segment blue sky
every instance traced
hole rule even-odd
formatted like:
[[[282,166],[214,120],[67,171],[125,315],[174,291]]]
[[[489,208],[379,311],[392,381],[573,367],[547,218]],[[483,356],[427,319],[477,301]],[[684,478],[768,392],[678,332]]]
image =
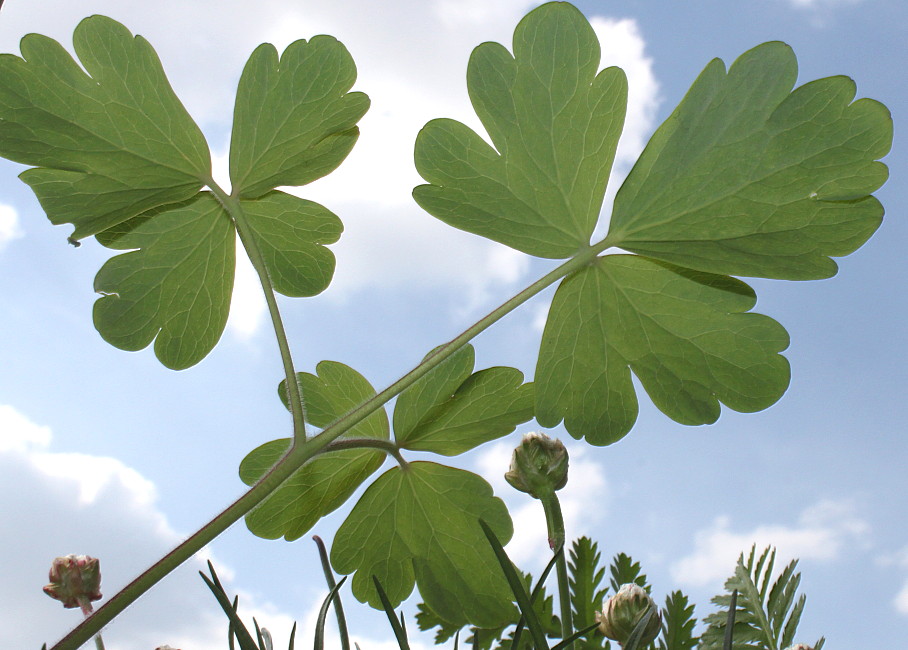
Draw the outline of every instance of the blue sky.
[[[903,62],[908,61],[908,8],[899,0],[782,0],[677,2],[578,2],[603,40],[603,64],[625,67],[631,86],[629,117],[610,197],[654,128],[670,113],[703,66],[716,55],[728,62],[760,42],[784,39],[798,54],[802,82],[838,73],[855,78],[859,95],[883,101],[893,113],[897,135],[887,162],[893,179],[877,193],[888,213],[881,229],[861,250],[840,261],[840,274],[830,280],[804,283],[752,281],[759,298],[756,310],[780,321],[791,335],[792,386],[778,404],[756,415],[726,411],[715,425],[692,428],[675,424],[643,401],[639,422],[626,440],[605,449],[574,444],[560,427],[549,432],[571,443],[572,469],[564,497],[568,536],[593,535],[607,558],[623,550],[642,562],[659,598],[677,587],[692,595],[702,616],[742,549],[773,543],[784,558],[800,557],[807,602],[803,642],[827,635],[827,648],[892,647],[908,627],[908,539],[906,458],[906,277],[906,153],[900,134],[908,101]],[[50,226],[29,189],[16,178],[22,167],[0,160],[0,555],[12,559],[0,600],[0,646],[33,649],[60,636],[78,617],[40,593],[52,557],[70,552],[101,557],[106,595],[113,592],[241,493],[236,465],[251,448],[289,432],[289,418],[274,395],[283,371],[249,270],[241,269],[227,333],[202,364],[177,374],[162,367],[149,350],[128,354],[104,344],[91,325],[92,279],[108,253],[90,242],[76,250],[65,243],[70,228]],[[0,51],[16,53],[22,34],[42,32],[69,46],[74,25],[93,12],[110,15],[155,45],[176,90],[208,137],[218,170],[224,168],[235,84],[248,54],[262,41],[285,45],[319,33],[332,33],[348,46],[360,70],[357,86],[373,99],[356,150],[337,172],[300,192],[334,210],[345,222],[333,286],[316,299],[281,300],[298,370],[311,371],[322,358],[348,363],[381,388],[553,265],[449,228],[419,210],[409,193],[420,180],[412,168],[412,140],[426,120],[447,115],[479,128],[467,102],[464,73],[470,50],[485,39],[508,43],[515,24],[535,3],[521,0],[412,0],[242,3],[235,0],[143,3],[118,0],[6,0],[0,13]],[[238,523],[207,551],[251,614],[274,632],[278,647],[284,647],[292,618],[308,629],[324,591],[309,536],[293,543],[257,539]],[[108,647],[130,650],[166,644],[185,650],[224,648],[225,626],[197,572],[203,560],[188,564],[133,607],[107,631]],[[508,550],[528,568],[538,567],[547,550],[540,509],[502,481],[511,449],[532,424],[457,461],[485,476],[511,507],[518,533]],[[476,339],[477,366],[513,365],[532,377],[549,291]],[[363,648],[393,647],[382,617],[352,606],[355,633]],[[330,541],[344,511],[321,521],[313,531]]]

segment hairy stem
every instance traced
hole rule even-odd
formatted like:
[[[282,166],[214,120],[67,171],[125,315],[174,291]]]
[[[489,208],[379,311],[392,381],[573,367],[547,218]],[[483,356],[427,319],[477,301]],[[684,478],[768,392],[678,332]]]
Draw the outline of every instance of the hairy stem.
[[[417,366],[387,388],[366,401],[333,423],[316,436],[293,446],[271,469],[244,494],[208,523],[153,565],[54,645],[50,650],[77,650],[116,616],[148,590],[259,504],[305,463],[342,435],[438,365],[476,336],[522,304],[562,278],[592,263],[599,254],[611,246],[611,239],[607,238],[593,246],[584,247],[575,256],[541,278],[488,314],[458,336],[436,350]],[[291,392],[290,405],[299,409],[299,420],[302,424],[302,401],[292,397],[299,392],[292,364],[284,363],[288,374],[288,388]],[[239,203],[229,196],[223,195],[220,200]],[[265,291],[274,302],[273,292]],[[285,359],[290,359],[288,347]]]
[[[289,344],[277,303],[274,288],[261,251],[250,227],[241,204],[238,198],[227,194],[211,179],[206,179],[206,184],[233,220],[240,240],[260,280],[277,341],[286,379],[286,384],[293,425],[293,444],[297,445],[306,439],[304,405],[303,398],[297,382]]]
[[[556,553],[563,550],[565,539],[565,527],[560,502],[556,493],[552,493],[540,498],[544,509],[550,548]],[[563,551],[556,561],[556,567],[561,617],[562,639],[566,639],[573,634],[573,625],[566,557]],[[572,644],[566,648],[570,650]]]
[[[385,452],[396,460],[402,468],[406,468],[408,464],[401,454],[401,448],[396,444],[388,440],[369,438],[346,438],[343,440],[336,440],[325,447],[324,452],[337,451],[347,449],[357,449],[372,448],[381,450]]]

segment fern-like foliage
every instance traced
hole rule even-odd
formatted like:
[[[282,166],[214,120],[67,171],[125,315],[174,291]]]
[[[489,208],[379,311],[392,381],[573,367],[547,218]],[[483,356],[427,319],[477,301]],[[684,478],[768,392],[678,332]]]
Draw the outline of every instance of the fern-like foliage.
[[[726,581],[725,588],[728,593],[714,597],[712,602],[720,607],[720,611],[706,617],[707,629],[701,638],[699,650],[722,650],[728,609],[731,601],[730,593],[736,589],[738,594],[733,632],[733,650],[784,650],[794,643],[806,599],[805,595],[796,596],[801,574],[796,572],[797,560],[793,561],[783,568],[776,579],[772,581],[776,552],[774,548],[768,547],[757,557],[755,545],[746,560],[743,553],[739,558],[735,574]],[[824,642],[822,638],[812,647],[821,648]]]
[[[693,650],[697,645],[698,638],[693,633],[696,623],[693,604],[689,604],[688,599],[681,591],[675,591],[666,598],[666,604],[662,611],[662,618],[663,622],[662,633],[657,646],[659,650]]]
[[[597,544],[587,537],[581,537],[573,542],[569,557],[569,584],[574,626],[578,631],[596,622],[596,612],[601,610],[608,590],[608,585],[601,587],[606,569],[600,564],[601,556]],[[603,647],[603,637],[594,631],[574,644],[575,649],[590,650]]]
[[[639,562],[634,562],[631,557],[623,553],[619,553],[614,558],[610,567],[610,571],[611,577],[610,582],[613,593],[617,593],[621,585],[625,584],[634,583],[644,588],[650,594],[651,588],[647,581],[647,576],[643,574]]]

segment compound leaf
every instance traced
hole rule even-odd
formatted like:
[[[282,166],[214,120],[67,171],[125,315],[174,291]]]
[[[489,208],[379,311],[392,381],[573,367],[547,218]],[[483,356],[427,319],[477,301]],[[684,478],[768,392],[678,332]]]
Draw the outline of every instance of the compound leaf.
[[[21,39],[21,58],[8,54],[0,55],[0,156],[35,167],[19,176],[33,189],[53,224],[73,223],[73,241],[102,232],[152,208],[193,198],[210,174],[210,155],[205,139],[170,87],[156,53],[147,41],[110,18],[95,16],[83,20],[74,31],[73,44],[84,71],[56,40],[32,33]]]
[[[611,255],[599,258],[595,264],[565,279],[555,294],[542,340],[536,375],[536,416],[541,426],[554,427],[564,418],[566,429],[576,438],[584,437],[593,445],[611,444],[625,435],[636,421],[638,404],[631,378],[632,370],[657,407],[671,418],[685,425],[712,423],[720,416],[720,402],[739,412],[759,411],[777,401],[789,384],[789,365],[779,353],[788,346],[788,335],[778,323],[766,316],[747,312],[755,305],[755,296],[748,285],[728,277],[702,273],[637,256]]]
[[[506,544],[514,531],[504,502],[492,495],[492,487],[479,476],[463,470],[427,462],[413,462],[404,468],[394,467],[378,478],[364,493],[336,534],[331,554],[332,565],[339,573],[355,573],[352,582],[353,593],[359,600],[377,608],[382,607],[371,578],[377,576],[394,607],[409,595],[416,583],[426,605],[442,619],[456,625],[472,624],[484,628],[497,627],[510,621],[514,614],[510,591],[495,557],[478,523],[480,518],[488,523],[502,542]]]
[[[402,448],[453,456],[510,433],[520,424],[533,418],[533,390],[531,384],[523,384],[523,374],[515,368],[495,367],[472,373],[475,355],[473,347],[468,344],[399,395],[394,412],[394,431],[396,440]]]
[[[298,40],[288,46],[279,58],[273,45],[263,44],[254,51],[245,67],[238,87],[230,152],[230,174],[234,194],[246,198],[259,196],[278,186],[306,184],[329,173],[341,163],[355,144],[359,133],[356,124],[369,107],[368,96],[359,92],[348,92],[356,79],[356,69],[352,58],[344,46],[333,37],[321,35],[308,40]]]
[[[121,349],[133,351],[143,349],[155,339],[155,354],[164,365],[173,369],[183,369],[193,365],[206,356],[218,341],[227,321],[235,268],[235,237],[232,222],[214,197],[208,193],[201,193],[186,202],[149,211],[98,235],[98,240],[106,246],[117,249],[139,249],[110,258],[96,274],[94,289],[104,296],[95,302],[93,313],[95,327],[106,341]]]
[[[609,231],[618,247],[695,269],[714,273],[802,280],[834,276],[837,266],[828,256],[845,256],[861,246],[880,225],[884,208],[869,194],[881,186],[889,174],[885,165],[876,161],[890,150],[893,123],[886,107],[870,99],[855,100],[855,82],[843,76],[821,79],[792,90],[797,76],[797,63],[789,46],[771,41],[744,53],[727,72],[718,58],[707,66],[676,110],[656,132],[617,195]]]
[[[384,452],[368,449],[352,449],[326,452],[311,460],[295,473],[270,496],[246,516],[246,523],[251,532],[261,537],[275,539],[282,536],[291,541],[300,538],[321,518],[341,506],[365,480],[380,467],[384,459]],[[375,394],[373,387],[355,370],[339,362],[323,361],[316,366],[317,375],[298,373],[297,378],[306,401],[306,411],[310,424],[324,428]],[[268,442],[249,453],[240,464],[240,478],[250,486],[268,471],[291,446],[289,438]],[[359,423],[341,437],[389,439],[388,417],[381,408]],[[286,406],[286,384],[282,382],[278,391]]]
[[[515,29],[512,55],[499,43],[484,43],[475,49],[470,59],[467,78],[471,101],[495,148],[491,147],[479,135],[461,123],[447,119],[432,120],[421,131],[416,141],[415,162],[420,175],[430,184],[415,187],[414,198],[429,213],[452,226],[498,241],[529,254],[550,258],[565,258],[588,243],[598,217],[626,110],[627,82],[623,71],[613,67],[597,73],[601,51],[594,31],[579,10],[566,3],[555,2],[543,5],[526,16]]]

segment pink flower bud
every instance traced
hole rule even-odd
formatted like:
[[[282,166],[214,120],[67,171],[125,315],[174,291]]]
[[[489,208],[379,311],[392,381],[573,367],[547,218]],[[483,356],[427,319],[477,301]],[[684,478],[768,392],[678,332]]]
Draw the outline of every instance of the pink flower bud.
[[[43,588],[44,592],[49,596],[62,602],[64,608],[73,608],[80,607],[84,610],[91,611],[90,602],[101,599],[100,586],[101,577],[98,559],[83,555],[69,555],[61,557],[57,557],[53,562],[49,574],[50,583]]]

